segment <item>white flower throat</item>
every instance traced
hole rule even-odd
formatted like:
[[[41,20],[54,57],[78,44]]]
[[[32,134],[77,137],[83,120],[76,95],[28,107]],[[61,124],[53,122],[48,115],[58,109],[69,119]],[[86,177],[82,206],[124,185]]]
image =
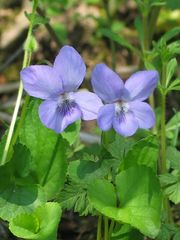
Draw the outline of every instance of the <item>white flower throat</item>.
[[[129,110],[129,104],[127,102],[119,101],[120,102],[116,102],[115,105],[115,114],[118,115],[127,113]]]
[[[64,115],[70,114],[72,113],[74,109],[77,105],[73,98],[72,93],[63,93],[65,94],[61,94],[58,99],[58,107],[59,111],[63,114],[62,115],[66,116]]]

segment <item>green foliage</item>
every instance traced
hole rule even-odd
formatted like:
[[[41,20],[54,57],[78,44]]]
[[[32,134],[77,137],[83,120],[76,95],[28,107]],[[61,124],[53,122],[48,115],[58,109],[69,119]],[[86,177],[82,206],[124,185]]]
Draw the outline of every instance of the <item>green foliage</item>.
[[[102,159],[104,160],[99,160],[96,162],[83,160],[79,160],[73,161],[69,164],[69,168],[68,170],[69,176],[74,180],[72,181],[84,183],[84,185],[94,181],[95,179],[102,178],[106,175],[107,175],[109,171],[109,167],[111,166],[111,162],[110,164],[111,159]]]
[[[30,152],[28,148],[27,148],[23,145],[19,143],[17,143],[14,147],[14,153],[12,157],[11,164],[12,162],[13,168],[14,176],[18,178],[24,178],[28,176],[30,172],[31,168],[32,157]]]
[[[179,34],[180,34],[180,27],[175,27],[173,28],[168,31],[160,38],[159,43],[162,41],[167,42],[171,40],[171,39],[175,37]]]
[[[180,170],[180,151],[178,151],[175,147],[169,146],[167,149],[166,155],[167,153],[167,158],[170,162],[171,169],[172,168],[178,170]]]
[[[160,178],[161,184],[164,189],[164,193],[168,196],[170,200],[176,204],[180,203],[180,171],[174,171],[171,173],[169,173],[161,175]]]
[[[31,23],[33,19],[33,25],[45,24],[49,22],[49,19],[46,17],[41,16],[37,15],[35,15],[35,18],[32,13],[29,13],[25,12],[25,15],[27,19],[28,19]]]
[[[85,216],[89,214],[93,215],[94,214],[94,210],[92,205],[89,200],[87,196],[87,190],[83,184],[79,184],[75,182],[71,182],[67,184],[66,184],[63,190],[60,194],[59,201],[63,209],[69,210],[73,210],[74,212],[78,212],[80,216]]]
[[[117,134],[116,133],[115,137],[114,141],[113,141],[107,145],[106,150],[107,148],[107,150],[112,156],[113,157],[121,161],[122,161],[130,149],[132,149],[134,142],[133,140],[129,139],[128,139]]]
[[[161,175],[160,176],[160,181],[162,186],[164,190],[164,193],[168,196],[170,200],[176,204],[180,203],[180,153],[176,148],[172,147],[168,147],[167,152],[167,158],[170,162],[170,167],[174,170],[170,173],[168,173]]]
[[[32,100],[28,108],[27,114],[25,119],[24,124],[20,132],[19,141],[29,149],[31,153],[32,159],[31,163],[32,167],[32,172],[35,177],[35,182],[41,185],[44,189],[47,195],[48,200],[49,199],[53,198],[58,191],[63,188],[65,179],[67,166],[66,153],[66,149],[68,146],[67,142],[59,135],[58,135],[53,131],[43,126],[39,119],[38,115],[38,111],[39,101],[37,100]]]
[[[1,178],[0,193],[0,217],[5,220],[10,220],[10,219],[18,214],[26,212],[30,212],[38,206],[45,202],[46,198],[44,193],[41,187],[37,185],[30,185],[26,184],[22,185],[12,181],[6,184],[4,184],[4,180],[3,178],[3,182]]]
[[[116,225],[113,231],[111,236],[111,240],[133,240],[131,239],[136,240],[143,240],[144,238],[142,234],[138,231],[130,226],[131,225],[125,224],[120,224],[116,223]]]
[[[26,49],[31,52],[33,52],[37,51],[38,47],[38,43],[35,38],[36,37],[32,36],[28,38],[25,43],[24,48],[25,49]]]
[[[134,165],[144,165],[150,167],[155,171],[157,170],[157,161],[159,152],[159,148],[156,136],[151,135],[138,141],[127,154],[124,160],[124,168],[128,168]]]
[[[180,231],[174,224],[170,224],[162,223],[161,230],[157,238],[157,240],[170,240],[168,239],[178,240],[179,235]]]
[[[10,223],[9,227],[12,233],[18,237],[21,238],[35,240],[35,239],[40,240],[56,240],[57,238],[57,233],[58,225],[61,215],[61,208],[59,204],[57,203],[51,203],[49,202],[37,208],[31,213],[22,214],[18,215],[11,220]]]
[[[170,60],[167,65],[166,72],[166,77],[167,75],[166,80],[166,86],[168,86],[175,72],[177,65],[177,60],[174,58]]]
[[[117,33],[114,33],[110,30],[106,28],[102,28],[98,30],[100,31],[99,32],[104,36],[114,41],[115,42],[116,42],[120,45],[127,48],[133,52],[138,55],[140,55],[140,52],[133,46],[126,40],[128,39],[124,39],[122,36],[115,34]]]
[[[14,148],[14,153],[11,160],[3,166],[0,167],[0,217],[5,220],[9,220],[16,215],[25,212],[31,212],[35,208],[45,202],[46,202],[46,197],[42,187],[36,184],[33,184],[33,181],[26,181],[26,177],[28,176],[30,168],[31,156],[29,150],[24,146],[18,143]]]
[[[76,122],[67,127],[63,133],[61,134],[64,139],[71,145],[75,143],[76,142],[79,135],[81,125],[81,121],[76,121]]]
[[[168,138],[173,139],[175,136],[176,130],[178,130],[180,126],[180,112],[177,112],[168,122],[166,125],[166,134]]]
[[[89,185],[88,189],[88,193],[90,200],[95,208],[97,210],[104,215],[117,221],[120,221],[129,224],[133,227],[137,228],[144,234],[148,236],[153,238],[157,236],[159,232],[160,226],[161,199],[160,186],[155,174],[153,173],[151,169],[144,166],[136,166],[123,171],[116,177],[116,188],[110,183],[106,180],[97,180],[93,183]],[[119,207],[116,206],[117,198],[121,202]],[[117,192],[117,197],[116,198],[116,190]]]
[[[141,19],[138,15],[135,19],[134,24],[137,31],[139,40],[141,45],[141,48],[143,48],[144,36],[143,28],[143,24]]]
[[[116,216],[115,214],[116,210],[115,208],[117,203],[117,199],[115,189],[113,185],[108,180],[102,179],[98,179],[96,180],[88,186],[88,195],[90,199],[90,201],[97,210],[102,214],[108,217],[113,218],[116,220],[114,216]]]
[[[180,9],[180,1],[178,0],[166,0],[166,6],[173,10],[178,9]]]

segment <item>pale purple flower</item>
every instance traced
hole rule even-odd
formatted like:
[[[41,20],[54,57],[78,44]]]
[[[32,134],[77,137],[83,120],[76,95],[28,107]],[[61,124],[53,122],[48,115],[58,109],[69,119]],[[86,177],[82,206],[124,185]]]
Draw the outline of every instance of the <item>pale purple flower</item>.
[[[155,122],[155,118],[154,113],[152,109],[148,103],[142,102],[146,99],[151,95],[157,84],[159,77],[158,72],[153,70],[145,71],[139,71],[134,74],[124,83],[117,74],[104,64],[97,64],[94,69],[92,75],[92,85],[95,93],[104,101],[105,105],[101,107],[99,112],[97,121],[100,128],[104,131],[106,131],[113,127],[118,134],[125,136],[131,136],[136,132],[138,128],[147,129],[151,128]]]
[[[39,109],[39,116],[42,122],[46,127],[54,130],[58,133],[60,133],[69,125],[77,120],[81,118],[84,120],[91,120],[96,119],[99,109],[103,104],[99,97],[95,94],[87,91],[77,91],[83,80],[86,73],[86,67],[83,60],[77,51],[72,47],[68,46],[64,46],[60,51],[58,55],[55,60],[53,67],[45,65],[33,65],[26,68],[21,71],[21,79],[22,79],[24,88],[29,95],[38,98],[45,100],[40,104]]]

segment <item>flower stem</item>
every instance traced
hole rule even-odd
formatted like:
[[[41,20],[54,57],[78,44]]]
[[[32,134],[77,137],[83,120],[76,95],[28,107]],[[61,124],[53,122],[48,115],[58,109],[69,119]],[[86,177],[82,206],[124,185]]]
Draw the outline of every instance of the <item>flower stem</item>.
[[[163,63],[162,70],[162,77],[161,84],[162,88],[161,95],[161,124],[160,135],[161,137],[160,142],[161,146],[160,153],[160,159],[159,168],[160,174],[164,174],[167,173],[168,169],[167,171],[166,154],[166,96],[165,92],[166,84],[166,63]],[[163,202],[164,208],[166,212],[168,222],[171,223],[173,222],[173,218],[168,198],[165,196],[164,195]]]
[[[162,109],[161,116],[161,156],[160,167],[160,171],[162,174],[167,172],[166,163],[166,140],[165,127],[165,123],[166,107],[166,97],[163,93],[161,96],[161,111]]]
[[[165,93],[166,79],[166,65],[167,64],[163,63],[162,70],[162,77],[161,84],[162,88],[161,95],[161,128],[160,132],[161,136],[160,142],[161,144],[161,150],[160,167],[160,173],[162,174],[167,172],[166,161],[166,131],[165,127],[166,115],[166,97]]]
[[[109,227],[108,224],[109,226],[108,222],[108,218],[104,216],[104,240],[109,240]]]
[[[102,215],[99,215],[98,219],[97,232],[97,238],[96,239],[98,240],[102,240]]]
[[[15,125],[17,118],[19,110],[22,97],[23,93],[23,85],[21,79],[20,81],[19,88],[16,103],[13,114],[12,119],[8,133],[8,134],[4,150],[1,165],[5,164],[8,159],[8,155],[11,149],[11,143],[14,131]],[[27,36],[25,45],[25,49],[23,62],[22,67],[23,68],[27,67],[30,63],[31,55],[31,51],[32,51],[29,45],[29,44],[31,40],[33,30],[35,15],[36,9],[38,4],[38,0],[34,0],[33,3],[31,19]]]
[[[111,236],[115,223],[113,219],[110,224],[109,231],[109,239],[111,239]]]

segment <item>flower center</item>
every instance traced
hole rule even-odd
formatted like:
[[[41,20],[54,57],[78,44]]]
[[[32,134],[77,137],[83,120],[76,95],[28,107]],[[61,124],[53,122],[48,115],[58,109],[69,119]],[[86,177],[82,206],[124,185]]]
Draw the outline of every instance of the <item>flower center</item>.
[[[65,94],[61,94],[58,99],[58,106],[59,110],[64,116],[68,114],[71,114],[74,109],[77,105],[73,98],[72,93],[63,93]]]
[[[129,110],[129,104],[127,102],[119,101],[115,103],[115,114],[118,115],[127,113]]]

